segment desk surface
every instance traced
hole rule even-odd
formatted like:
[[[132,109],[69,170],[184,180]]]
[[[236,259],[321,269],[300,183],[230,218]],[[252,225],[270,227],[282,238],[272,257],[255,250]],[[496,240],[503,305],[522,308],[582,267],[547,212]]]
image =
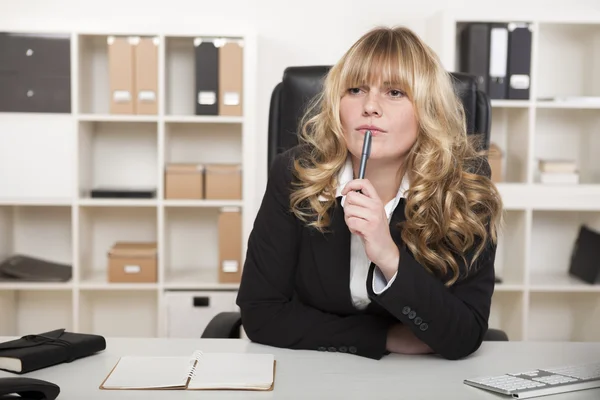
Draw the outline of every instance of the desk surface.
[[[243,340],[197,339],[155,339],[107,338],[107,349],[99,354],[67,364],[58,365],[24,375],[53,382],[62,387],[58,400],[105,399],[243,399],[389,399],[459,399],[464,400],[511,399],[465,385],[463,378],[523,371],[535,368],[600,361],[600,343],[485,342],[478,352],[463,360],[449,361],[431,355],[423,356],[389,355],[378,361],[349,354],[279,349],[260,345]],[[194,391],[111,391],[97,389],[121,355],[188,356],[195,350],[214,352],[226,351],[273,353],[277,361],[275,387],[272,392]],[[566,400],[600,398],[600,388],[570,393],[548,396],[542,398]],[[17,376],[0,370],[0,377]],[[0,337],[0,341],[13,339],[9,337]]]

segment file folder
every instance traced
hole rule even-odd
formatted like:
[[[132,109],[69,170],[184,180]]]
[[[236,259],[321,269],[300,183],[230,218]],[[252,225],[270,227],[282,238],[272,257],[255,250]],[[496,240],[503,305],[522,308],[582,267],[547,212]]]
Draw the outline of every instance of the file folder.
[[[136,102],[135,107],[137,114],[154,115],[158,113],[158,52],[159,38],[141,38],[135,49],[135,84]]]
[[[220,283],[239,283],[241,278],[242,266],[242,240],[241,236],[242,226],[242,218],[240,209],[235,207],[226,208],[221,209],[218,220],[219,242],[219,271],[218,275]]]
[[[460,71],[476,76],[477,80],[477,89],[487,93],[488,84],[489,66],[489,54],[490,26],[486,23],[472,23],[467,25],[461,33]]]
[[[237,40],[227,40],[219,49],[219,115],[226,116],[242,116],[243,78],[243,50],[242,43]]]
[[[110,113],[115,114],[135,114],[134,86],[134,63],[135,57],[133,44],[136,40],[133,38],[110,36],[107,41],[108,45],[108,56],[110,89]]]
[[[195,50],[195,85],[196,89],[195,110],[196,115],[218,115],[219,105],[219,51],[212,39],[204,39],[198,38],[194,40]]]
[[[492,99],[507,99],[507,67],[508,45],[508,24],[503,24],[495,23],[491,24],[490,35],[490,52],[489,75],[488,95]]]
[[[530,98],[530,82],[532,35],[531,26],[527,23],[510,23],[508,26],[508,88],[507,98],[511,99],[518,99],[525,100]]]

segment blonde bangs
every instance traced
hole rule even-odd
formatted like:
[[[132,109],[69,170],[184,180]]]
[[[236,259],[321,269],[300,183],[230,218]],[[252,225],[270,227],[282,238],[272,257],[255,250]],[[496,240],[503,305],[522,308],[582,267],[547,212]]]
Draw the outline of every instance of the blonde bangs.
[[[404,62],[412,58],[406,55],[407,49],[403,49],[400,38],[392,32],[381,32],[380,34],[367,37],[357,43],[355,47],[351,49],[340,72],[340,85],[339,90],[341,96],[348,88],[360,87],[368,85],[377,85],[383,88],[394,88],[402,91],[411,98],[412,94],[411,88],[414,87],[414,68],[410,63]]]

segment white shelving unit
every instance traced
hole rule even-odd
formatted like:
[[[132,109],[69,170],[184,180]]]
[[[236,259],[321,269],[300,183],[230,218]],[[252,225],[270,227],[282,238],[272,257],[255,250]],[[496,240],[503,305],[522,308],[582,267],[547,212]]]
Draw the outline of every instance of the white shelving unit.
[[[194,296],[216,298],[204,312],[202,321],[192,321],[197,330],[188,334],[199,338],[203,324],[219,311],[234,310],[238,284],[219,283],[217,272],[219,251],[217,218],[220,208],[232,206],[241,208],[243,255],[253,219],[255,148],[256,38],[253,32],[215,30],[194,32],[71,32],[71,67],[72,105],[70,114],[0,113],[0,228],[0,259],[20,252],[73,265],[73,279],[66,283],[18,283],[0,282],[0,335],[22,335],[60,328],[109,336],[168,336],[168,320],[186,319],[186,315],[168,315],[168,309],[179,310],[168,305],[170,292],[189,297],[190,306]],[[158,113],[154,115],[111,115],[109,108],[109,85],[107,37],[112,35],[157,37],[159,41],[158,74]],[[197,36],[243,39],[243,116],[194,116],[194,40]],[[164,167],[168,162],[242,163],[242,200],[164,200]],[[118,240],[158,242],[158,279],[156,283],[108,283],[107,278],[107,250]],[[99,199],[88,196],[91,187],[119,184],[155,188],[158,194],[153,199]]]
[[[587,16],[565,17],[561,19],[539,18],[535,16],[488,14],[482,15],[464,13],[442,12],[428,19],[425,38],[439,56],[448,71],[458,71],[458,36],[465,24],[472,22],[530,22],[533,29],[530,100],[492,100],[492,124],[491,141],[497,144],[503,152],[504,182],[497,184],[505,202],[506,225],[499,244],[496,269],[503,282],[497,285],[493,300],[490,326],[506,330],[511,340],[600,341],[600,285],[590,285],[570,276],[568,272],[571,254],[580,224],[587,224],[591,229],[600,230],[600,162],[597,156],[600,151],[600,103],[549,101],[544,99],[565,96],[600,96],[600,18],[592,20]],[[552,185],[540,183],[537,165],[539,158],[575,158],[580,172],[580,183],[576,185]]]

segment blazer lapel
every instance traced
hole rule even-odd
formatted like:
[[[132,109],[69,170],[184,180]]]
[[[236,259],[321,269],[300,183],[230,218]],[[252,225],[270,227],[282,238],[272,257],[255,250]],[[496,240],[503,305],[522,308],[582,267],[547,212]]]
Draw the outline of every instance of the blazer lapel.
[[[357,312],[352,303],[350,288],[350,243],[351,237],[350,232],[345,222],[343,208],[338,197],[336,206],[330,211],[331,222],[327,232],[321,233],[315,230],[311,231],[311,243],[315,265],[325,295],[336,310],[346,310],[349,312]]]

